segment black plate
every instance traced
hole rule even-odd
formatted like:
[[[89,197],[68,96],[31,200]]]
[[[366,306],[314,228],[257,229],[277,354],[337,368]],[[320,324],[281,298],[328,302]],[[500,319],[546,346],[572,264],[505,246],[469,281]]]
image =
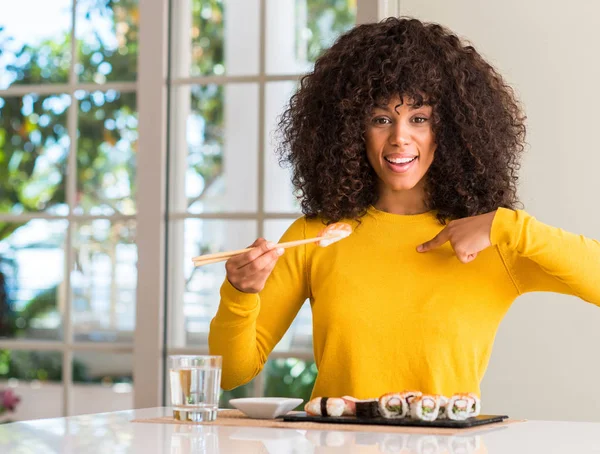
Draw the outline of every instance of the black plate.
[[[405,426],[428,427],[455,428],[466,428],[501,422],[509,417],[505,415],[481,415],[461,421],[457,421],[445,419],[441,419],[433,421],[423,421],[409,418],[401,419],[371,418],[358,418],[354,416],[330,417],[308,415],[304,412],[287,414],[283,416],[283,421],[294,422],[311,422],[341,424],[385,425],[390,426]]]

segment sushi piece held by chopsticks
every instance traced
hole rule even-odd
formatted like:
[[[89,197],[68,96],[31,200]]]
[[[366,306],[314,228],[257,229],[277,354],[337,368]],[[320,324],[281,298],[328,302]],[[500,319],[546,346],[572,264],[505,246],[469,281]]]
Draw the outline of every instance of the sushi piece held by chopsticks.
[[[281,243],[275,245],[276,248],[283,248],[283,249],[316,242],[322,247],[326,247],[340,240],[349,236],[352,232],[352,228],[349,224],[343,223],[335,223],[328,226],[320,232],[317,237],[312,238]],[[244,249],[205,255],[195,257],[192,259],[195,266],[200,266],[225,261],[234,256],[248,252],[254,249],[254,247]]]
[[[340,240],[349,236],[352,232],[352,227],[348,224],[339,222],[341,223],[334,223],[328,226],[319,232],[317,238],[321,238],[319,241],[319,247],[326,247]]]

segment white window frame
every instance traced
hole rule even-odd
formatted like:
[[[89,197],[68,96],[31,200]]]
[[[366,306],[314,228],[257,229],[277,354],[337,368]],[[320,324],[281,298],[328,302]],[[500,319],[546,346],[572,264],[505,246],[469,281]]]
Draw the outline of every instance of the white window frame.
[[[76,175],[77,141],[73,139],[77,136],[79,104],[74,95],[75,91],[82,90],[91,92],[99,90],[106,91],[112,89],[118,91],[122,94],[134,93],[139,102],[139,84],[135,82],[121,82],[100,84],[79,82],[75,69],[77,62],[77,52],[76,21],[77,15],[76,0],[71,1],[71,62],[67,84],[14,85],[0,91],[0,97],[21,96],[32,93],[43,95],[64,93],[71,96],[71,103],[67,111],[67,129],[70,140],[69,152],[67,157],[66,194],[66,202],[69,207],[69,214],[65,216],[34,212],[19,214],[2,213],[0,217],[1,222],[27,222],[35,219],[50,220],[67,220],[64,254],[64,292],[59,292],[58,298],[64,298],[62,320],[63,339],[59,341],[42,341],[23,339],[0,339],[0,350],[55,351],[62,353],[62,385],[63,389],[62,408],[62,416],[73,415],[73,396],[72,368],[74,352],[99,352],[134,355],[134,343],[100,342],[102,343],[74,341],[73,334],[71,276],[74,259],[72,246],[75,226],[82,221],[104,219],[114,222],[138,219],[139,211],[137,215],[78,215],[72,214],[76,204],[75,198],[77,187]]]

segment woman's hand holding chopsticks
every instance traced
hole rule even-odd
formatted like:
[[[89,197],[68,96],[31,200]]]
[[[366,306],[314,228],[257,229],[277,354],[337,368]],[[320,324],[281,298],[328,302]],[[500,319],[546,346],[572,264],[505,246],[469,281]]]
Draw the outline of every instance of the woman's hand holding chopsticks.
[[[207,254],[193,258],[194,265],[199,266],[226,261],[227,278],[232,285],[239,290],[246,293],[258,293],[262,289],[278,258],[284,253],[284,249],[312,243],[318,243],[320,247],[326,247],[349,236],[352,232],[352,227],[348,224],[340,222],[328,225],[316,237],[303,239],[275,244],[262,238],[258,239],[249,247],[245,249]]]
[[[277,246],[275,243],[269,242],[262,238],[258,238],[250,247],[253,248],[249,251],[229,258],[225,265],[228,280],[237,290],[247,293],[257,293],[262,290],[279,257],[284,253],[284,249]]]

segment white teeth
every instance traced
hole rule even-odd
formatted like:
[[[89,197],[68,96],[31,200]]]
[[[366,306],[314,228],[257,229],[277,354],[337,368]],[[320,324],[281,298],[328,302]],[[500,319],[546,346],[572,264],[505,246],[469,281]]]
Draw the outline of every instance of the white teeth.
[[[416,159],[416,155],[415,157],[409,158],[402,158],[396,159],[388,158],[386,157],[385,159],[392,163],[397,164],[403,164],[411,162]]]

